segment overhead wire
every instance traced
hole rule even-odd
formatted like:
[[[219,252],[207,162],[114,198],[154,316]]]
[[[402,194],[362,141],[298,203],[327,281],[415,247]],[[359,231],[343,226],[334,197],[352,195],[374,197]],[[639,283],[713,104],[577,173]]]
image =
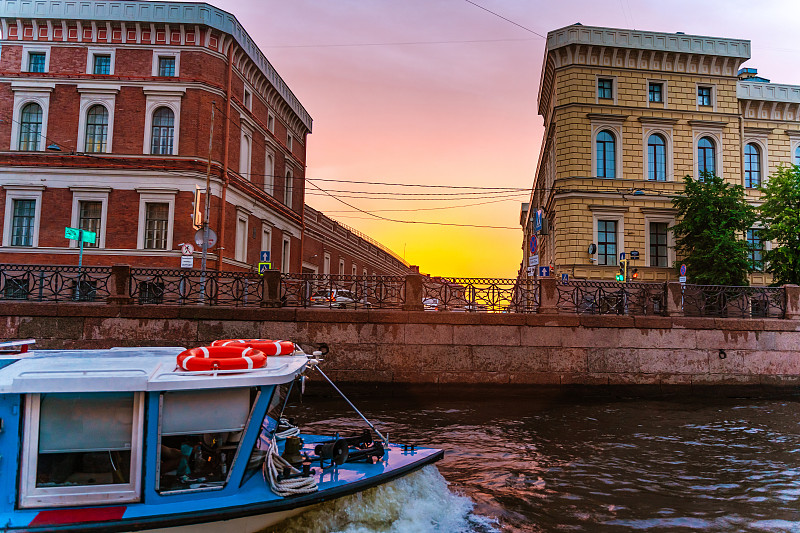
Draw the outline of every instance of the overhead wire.
[[[476,3],[470,0],[465,0],[466,2],[487,12],[508,22],[518,27],[536,35],[544,39],[547,39],[544,35],[518,23]]]

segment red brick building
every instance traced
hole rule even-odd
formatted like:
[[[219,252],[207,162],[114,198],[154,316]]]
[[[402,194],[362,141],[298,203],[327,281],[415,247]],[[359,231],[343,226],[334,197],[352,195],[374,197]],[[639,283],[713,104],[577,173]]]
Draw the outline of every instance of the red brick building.
[[[305,231],[304,238],[302,272],[307,273],[364,276],[406,275],[419,271],[408,265],[404,259],[371,238],[330,218],[306,205],[304,216]]]
[[[234,16],[207,4],[160,2],[85,0],[80,2],[8,0],[0,3],[0,212],[0,263],[77,264],[77,242],[64,239],[66,226],[97,232],[97,243],[85,245],[83,264],[104,265],[122,262],[137,266],[179,267],[180,243],[194,243],[193,201],[198,188],[203,206],[207,169],[211,177],[210,225],[219,238],[209,257],[209,268],[228,270],[250,269],[258,262],[260,250],[271,250],[273,264],[285,271],[301,272],[306,142],[312,127],[311,117]],[[195,268],[199,268],[199,252],[195,252]]]

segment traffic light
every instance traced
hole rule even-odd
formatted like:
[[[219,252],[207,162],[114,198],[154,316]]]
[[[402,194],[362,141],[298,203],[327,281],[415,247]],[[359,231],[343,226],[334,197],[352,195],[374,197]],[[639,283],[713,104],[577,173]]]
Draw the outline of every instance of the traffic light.
[[[202,219],[202,212],[200,204],[201,202],[201,190],[197,185],[194,195],[194,199],[192,203],[193,212],[192,213],[192,218],[193,228],[197,230],[201,228],[203,224]]]
[[[621,282],[625,282],[627,275],[627,260],[622,259],[619,263],[619,272],[616,276],[616,281]]]
[[[635,280],[638,279],[639,274],[638,272],[638,268],[634,268],[632,271],[631,278]]]

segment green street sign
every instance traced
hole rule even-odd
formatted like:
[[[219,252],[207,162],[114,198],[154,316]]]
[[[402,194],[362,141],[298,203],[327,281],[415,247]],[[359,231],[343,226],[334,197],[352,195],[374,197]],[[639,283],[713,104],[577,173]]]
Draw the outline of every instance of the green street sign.
[[[72,240],[79,240],[81,235],[81,230],[78,228],[65,227],[65,238]],[[82,238],[83,242],[90,243],[92,244],[96,242],[97,233],[84,230],[82,232]]]

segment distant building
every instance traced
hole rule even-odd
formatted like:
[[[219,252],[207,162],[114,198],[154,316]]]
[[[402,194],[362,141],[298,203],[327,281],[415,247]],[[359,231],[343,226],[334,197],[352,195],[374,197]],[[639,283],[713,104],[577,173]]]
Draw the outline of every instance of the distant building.
[[[544,119],[545,131],[528,211],[523,210],[523,266],[527,266],[533,214],[541,208],[549,231],[539,237],[540,264],[554,266],[555,274],[568,273],[571,278],[615,279],[620,252],[639,251],[639,259],[630,263],[639,269],[641,281],[675,279],[673,238],[668,229],[676,221],[670,198],[683,191],[682,177],[708,170],[746,188],[748,201],[758,204],[762,195],[755,188],[782,164],[800,163],[800,87],[770,83],[753,69],[738,69],[750,56],[750,41],[744,40],[573,25],[548,33],[537,107]],[[763,269],[762,253],[766,246],[756,226],[743,235],[752,246],[751,260],[758,269]],[[755,272],[750,282],[760,285],[770,280],[766,274]]]
[[[179,267],[180,243],[194,243],[193,204],[196,188],[205,191],[212,108],[216,104],[211,151],[211,227],[219,236],[208,267],[229,270],[251,269],[258,262],[260,250],[271,250],[274,265],[285,271],[301,271],[306,139],[312,128],[312,118],[233,15],[204,3],[83,0],[79,2],[40,0],[35,2],[9,1],[0,3],[0,205],[4,209],[0,222],[0,263],[77,264],[77,242],[63,238],[66,226],[96,231],[98,240],[84,249],[84,264],[128,263],[137,266]]]

